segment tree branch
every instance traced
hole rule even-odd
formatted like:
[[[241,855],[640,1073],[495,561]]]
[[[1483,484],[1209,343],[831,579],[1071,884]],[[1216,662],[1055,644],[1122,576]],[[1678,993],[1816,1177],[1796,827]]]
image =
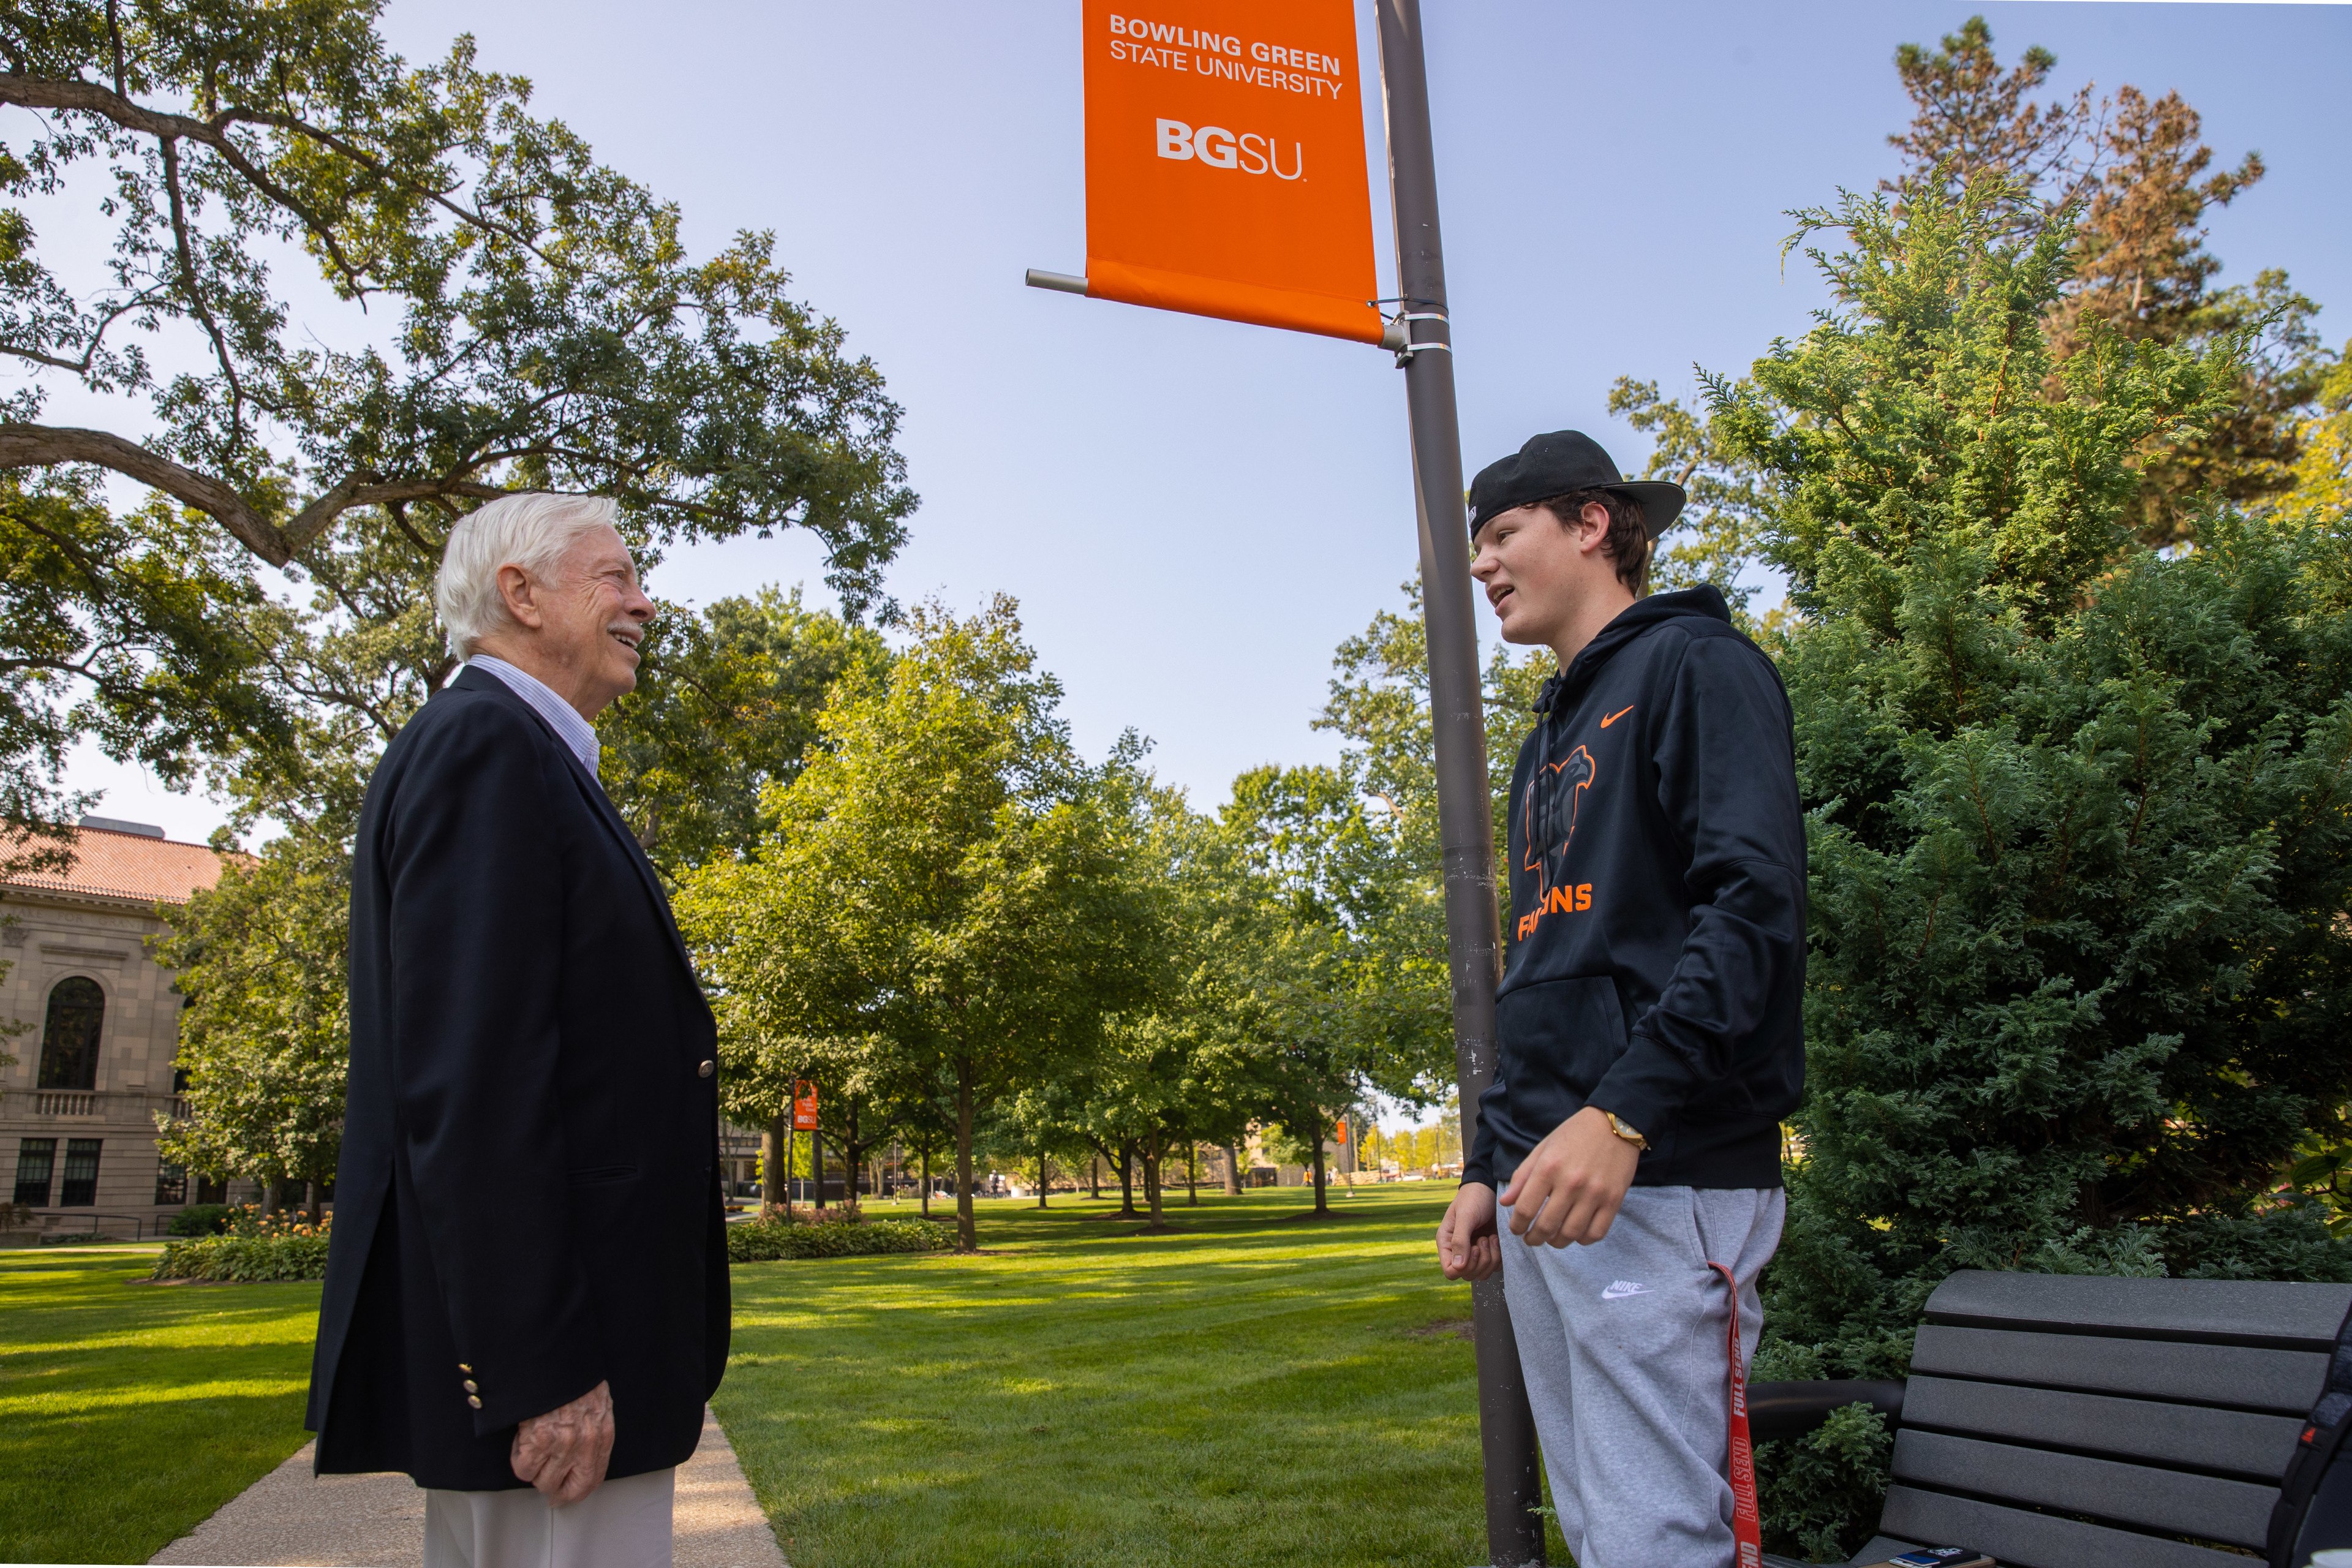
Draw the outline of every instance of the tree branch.
[[[278,567],[289,563],[296,544],[228,485],[109,432],[0,421],[0,468],[38,467],[68,463],[87,463],[107,468],[164,492],[211,516],[257,556]]]
[[[358,275],[343,256],[329,225],[254,164],[226,134],[233,124],[260,125],[308,139],[351,161],[388,184],[413,191],[469,225],[512,241],[543,261],[551,260],[523,232],[450,198],[448,192],[420,182],[401,179],[383,160],[372,155],[336,132],[283,113],[231,106],[206,119],[154,111],[98,84],[0,72],[0,103],[29,108],[73,110],[99,115],[125,129],[163,139],[184,138],[211,147],[265,194],[300,216],[320,237],[340,270],[355,282]]]
[[[175,248],[191,309],[205,331],[226,378],[231,395],[231,431],[239,438],[244,434],[246,395],[230,349],[205,299],[203,284],[197,273],[180,181],[176,140],[166,136],[159,145]]]
[[[155,137],[167,143],[175,138],[194,141],[213,150],[272,201],[298,216],[318,239],[336,268],[357,292],[365,293],[359,272],[346,258],[331,223],[256,165],[227,134],[227,125],[257,117],[271,124],[286,117],[242,115],[232,110],[209,121],[145,110],[121,94],[92,83],[47,79],[0,71],[0,103],[30,108],[74,110],[99,115],[125,129]],[[371,165],[371,171],[383,176],[382,168]]]
[[[87,463],[107,468],[164,492],[209,515],[262,560],[280,568],[349,509],[399,501],[447,499],[490,500],[509,492],[499,488],[457,478],[421,478],[380,484],[347,478],[317,497],[282,527],[271,521],[226,484],[108,432],[0,421],[0,468]]]
[[[424,478],[384,483],[369,483],[348,478],[313,500],[287,524],[283,533],[292,550],[299,550],[323,532],[343,511],[355,507],[455,497],[488,500],[510,493],[498,487],[451,478]]]
[[[0,354],[5,354],[89,378],[103,347],[103,339],[114,322],[138,310],[153,308],[157,301],[151,290],[142,290],[104,310],[89,331],[84,353],[79,361],[68,360],[37,349],[0,343]]]

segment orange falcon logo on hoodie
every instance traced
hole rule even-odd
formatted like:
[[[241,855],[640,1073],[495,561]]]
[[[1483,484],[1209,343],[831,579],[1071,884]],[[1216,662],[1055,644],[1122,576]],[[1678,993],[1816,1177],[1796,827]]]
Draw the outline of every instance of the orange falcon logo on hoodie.
[[[1580,744],[1559,763],[1538,764],[1531,777],[1522,803],[1523,869],[1538,874],[1536,897],[1529,910],[1517,921],[1517,933],[1524,939],[1546,913],[1590,908],[1591,885],[1572,886],[1565,882],[1566,863],[1584,795],[1596,780],[1596,764],[1589,750]]]

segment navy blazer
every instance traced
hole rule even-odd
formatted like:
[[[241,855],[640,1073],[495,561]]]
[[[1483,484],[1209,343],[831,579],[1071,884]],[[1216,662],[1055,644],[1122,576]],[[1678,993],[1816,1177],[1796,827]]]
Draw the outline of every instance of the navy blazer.
[[[316,1433],[319,1472],[406,1471],[423,1487],[472,1491],[519,1488],[509,1460],[514,1427],[609,1382],[614,1405],[614,1479],[676,1466],[692,1453],[728,1353],[730,1303],[717,1147],[716,1029],[655,871],[593,778],[530,706],[491,674],[468,669],[428,701],[387,749],[370,783],[354,851],[350,953],[351,1063],[334,1220],[306,1423]]]

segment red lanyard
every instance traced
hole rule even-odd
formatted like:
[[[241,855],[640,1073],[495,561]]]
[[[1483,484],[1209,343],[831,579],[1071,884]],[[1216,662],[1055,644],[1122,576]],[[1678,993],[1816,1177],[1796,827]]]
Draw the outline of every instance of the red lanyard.
[[[1707,1266],[1722,1276],[1730,1292],[1728,1342],[1728,1459],[1735,1507],[1734,1529],[1738,1568],[1761,1568],[1760,1526],[1746,1391],[1746,1373],[1740,1352],[1738,1282],[1730,1268],[1711,1261]]]

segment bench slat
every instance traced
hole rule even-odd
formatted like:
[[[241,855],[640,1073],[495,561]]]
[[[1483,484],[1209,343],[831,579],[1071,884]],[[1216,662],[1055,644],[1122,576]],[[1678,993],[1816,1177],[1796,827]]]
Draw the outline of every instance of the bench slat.
[[[1893,1456],[1893,1474],[1898,1479],[2087,1514],[2146,1529],[2252,1547],[2262,1546],[2278,1488],[1969,1438],[1906,1429],[1897,1435]],[[1909,1532],[1889,1517],[1881,1524],[1900,1533]]]
[[[2323,1352],[2332,1351],[2336,1331],[2352,1303],[2352,1286],[2289,1282],[2122,1278],[1964,1270],[1952,1275],[1936,1289],[1926,1308],[1928,1322],[2082,1331],[2122,1338],[2158,1338]]]
[[[1929,1325],[1918,1330],[1912,1363],[1914,1372],[2184,1400],[2300,1415],[2307,1414],[2320,1393],[2329,1359],[2325,1352],[2264,1349],[1949,1326]]]
[[[2304,1423],[2297,1417],[2200,1407],[2179,1404],[1916,1375],[1908,1383],[1902,1421],[1905,1427],[1923,1427],[2101,1452],[2137,1459],[2233,1472],[2279,1482],[2293,1454]]]
[[[2250,1559],[2234,1553],[1924,1490],[1897,1484],[1890,1489],[1882,1528],[1912,1541],[1964,1545],[1994,1556],[2006,1568],[2255,1568]]]

